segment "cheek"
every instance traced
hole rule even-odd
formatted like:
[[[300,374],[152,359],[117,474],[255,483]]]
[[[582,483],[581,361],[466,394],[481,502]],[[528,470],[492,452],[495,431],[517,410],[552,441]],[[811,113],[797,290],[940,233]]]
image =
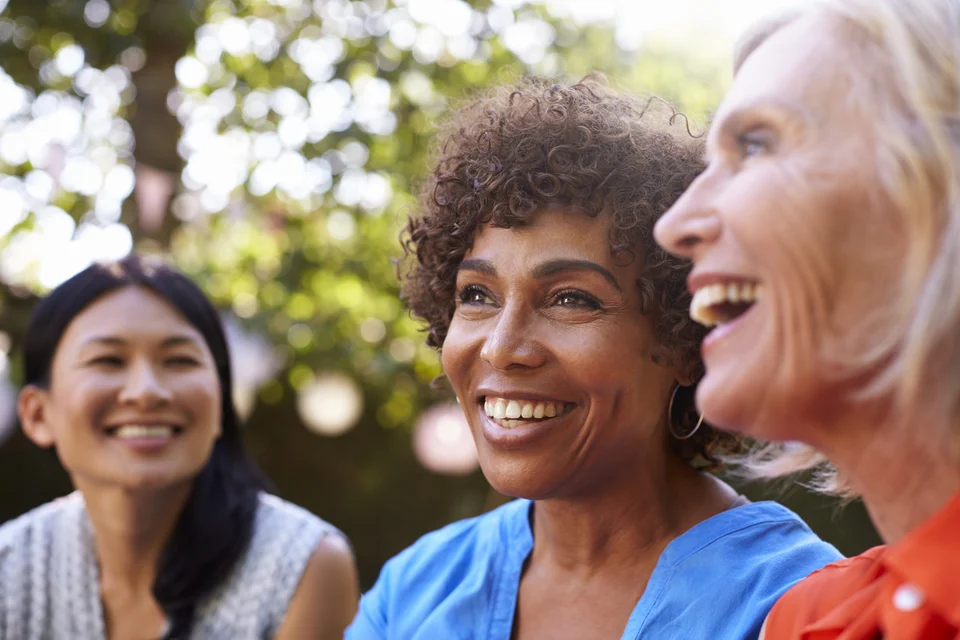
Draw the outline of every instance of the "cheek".
[[[765,286],[765,306],[771,314],[765,328],[771,340],[783,348],[781,364],[788,370],[801,365],[800,361],[810,357],[824,341],[838,297],[839,279],[849,232],[845,217],[849,208],[856,205],[836,177],[823,170],[787,165],[771,166],[770,170],[762,173],[751,187],[751,192],[730,205],[732,212],[730,230]]]
[[[55,418],[53,421],[55,425],[65,429],[72,429],[80,425],[98,425],[115,404],[120,387],[119,383],[110,377],[90,374],[61,386],[53,392],[54,401],[52,407]]]
[[[467,367],[472,360],[470,355],[471,349],[471,338],[462,321],[454,318],[450,325],[440,353],[440,359],[443,372],[455,389],[460,382]],[[479,357],[479,349],[472,349],[477,352],[475,357]]]
[[[220,391],[219,380],[214,374],[205,372],[194,375],[178,377],[173,388],[175,398],[189,414],[191,419],[200,425],[209,427],[219,432],[221,425],[221,418],[222,396]]]

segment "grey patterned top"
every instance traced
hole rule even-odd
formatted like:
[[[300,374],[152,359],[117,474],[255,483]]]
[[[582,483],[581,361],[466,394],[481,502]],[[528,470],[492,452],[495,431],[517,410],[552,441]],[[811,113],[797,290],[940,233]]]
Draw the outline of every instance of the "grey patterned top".
[[[106,638],[92,528],[80,493],[74,493],[38,508],[0,527],[0,640],[102,640]],[[271,495],[261,494],[250,545],[227,580],[199,606],[192,636],[198,639],[251,640],[270,638],[276,633],[309,559],[321,538],[338,530],[305,510]]]

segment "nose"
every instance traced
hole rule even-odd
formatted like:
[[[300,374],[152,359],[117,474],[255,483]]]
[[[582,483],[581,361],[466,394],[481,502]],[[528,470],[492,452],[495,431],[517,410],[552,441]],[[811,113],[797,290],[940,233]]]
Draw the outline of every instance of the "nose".
[[[537,368],[545,362],[545,353],[542,344],[532,335],[535,331],[534,318],[517,303],[511,304],[507,303],[496,317],[496,323],[489,335],[485,339],[480,354],[482,359],[496,369],[503,370],[522,368]]]
[[[172,396],[171,392],[163,383],[151,363],[146,362],[131,363],[119,395],[119,399],[121,403],[147,408],[151,408],[168,402]]]
[[[711,204],[710,193],[710,177],[702,173],[676,202],[657,222],[654,229],[654,238],[667,251],[677,256],[697,260],[705,249],[717,240],[722,230],[721,221]]]

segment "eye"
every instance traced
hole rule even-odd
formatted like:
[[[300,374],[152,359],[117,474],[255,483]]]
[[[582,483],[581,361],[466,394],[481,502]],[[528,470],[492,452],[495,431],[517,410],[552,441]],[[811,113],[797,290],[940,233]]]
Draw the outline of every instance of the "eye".
[[[470,285],[462,288],[458,295],[460,303],[469,305],[474,304],[492,304],[492,299],[491,298],[484,289],[476,285]]]
[[[185,356],[179,356],[171,357],[166,360],[166,364],[174,366],[198,366],[200,363],[195,357],[183,355]]]
[[[110,355],[105,355],[103,356],[99,356],[90,360],[88,364],[93,365],[111,368],[118,368],[124,366],[124,361],[120,356]]]
[[[738,136],[737,141],[738,147],[743,158],[749,158],[770,151],[770,144],[769,137],[758,132],[749,132]]]
[[[565,307],[577,307],[591,309],[600,309],[602,305],[596,298],[584,292],[577,290],[567,290],[561,292],[554,297],[554,304]]]

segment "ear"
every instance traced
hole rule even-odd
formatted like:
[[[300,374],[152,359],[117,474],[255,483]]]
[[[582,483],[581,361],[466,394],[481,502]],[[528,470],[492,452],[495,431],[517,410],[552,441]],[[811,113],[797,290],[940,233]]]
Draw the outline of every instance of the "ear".
[[[688,366],[684,367],[678,367],[674,369],[675,380],[678,385],[682,387],[687,387],[693,385],[698,379],[694,366]]]
[[[18,400],[18,413],[22,428],[26,436],[37,445],[43,448],[55,446],[56,440],[53,430],[47,420],[49,395],[48,391],[34,385],[28,385],[20,392]]]

